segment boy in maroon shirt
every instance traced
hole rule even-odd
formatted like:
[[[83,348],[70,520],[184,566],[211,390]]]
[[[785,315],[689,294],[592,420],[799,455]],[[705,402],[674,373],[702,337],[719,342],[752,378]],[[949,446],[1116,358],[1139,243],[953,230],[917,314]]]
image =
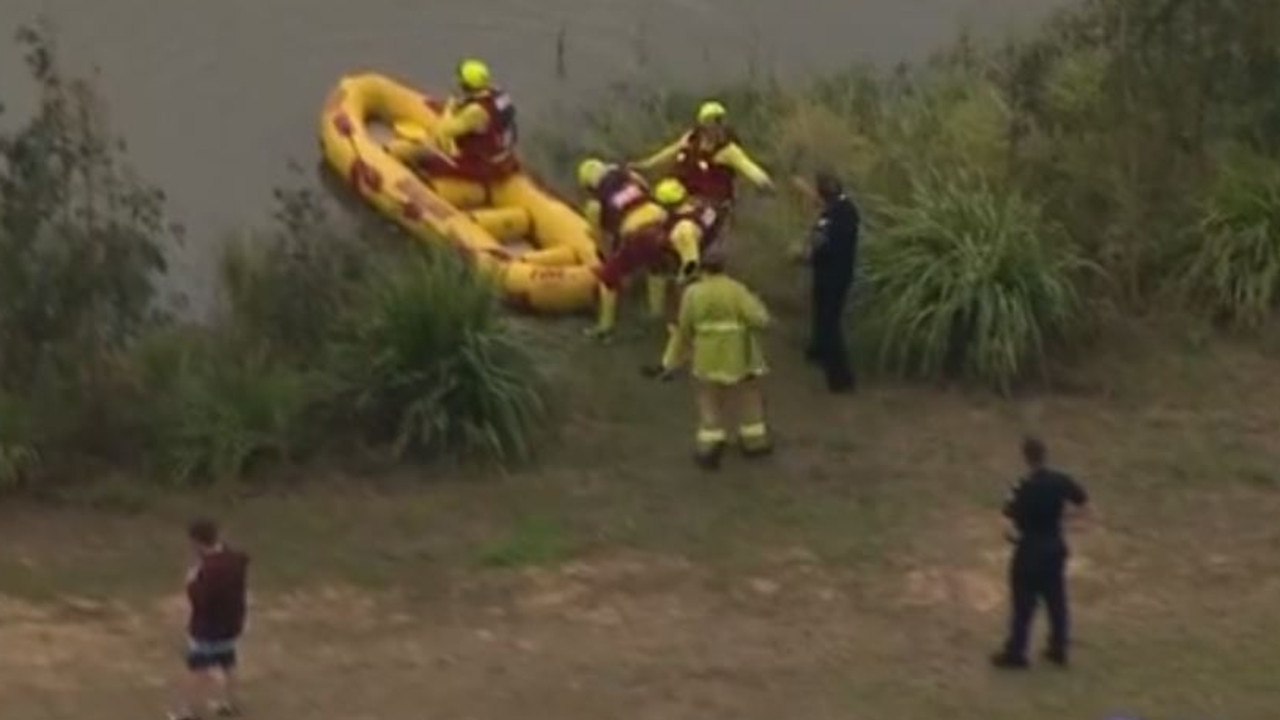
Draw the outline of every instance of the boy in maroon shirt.
[[[211,707],[219,718],[239,715],[234,696],[236,653],[236,643],[244,628],[246,613],[248,555],[230,548],[221,542],[216,524],[202,518],[190,524],[188,535],[198,562],[187,574],[186,590],[190,611],[187,633],[186,663],[188,671],[179,710],[170,713],[171,720],[193,720],[199,717],[194,708],[202,697],[211,700]]]

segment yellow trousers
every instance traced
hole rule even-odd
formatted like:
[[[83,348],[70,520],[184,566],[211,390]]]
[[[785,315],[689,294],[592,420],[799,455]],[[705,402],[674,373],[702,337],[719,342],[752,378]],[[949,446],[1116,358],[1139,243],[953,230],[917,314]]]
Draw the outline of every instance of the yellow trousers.
[[[767,452],[772,446],[767,424],[760,380],[752,378],[732,385],[697,381],[696,396],[699,418],[699,424],[696,438],[698,454],[703,455],[716,453],[726,445],[729,439],[728,424],[736,421],[736,434],[743,451],[752,454]]]
[[[679,364],[677,335],[676,331],[682,287],[678,285],[675,278],[668,274],[652,273],[647,278],[647,293],[649,317],[654,320],[665,319],[666,327],[666,340],[660,362],[663,368],[670,369]]]
[[[654,320],[666,318],[672,319],[679,301],[678,294],[673,277],[668,274],[650,271],[646,278],[647,312],[650,319]]]

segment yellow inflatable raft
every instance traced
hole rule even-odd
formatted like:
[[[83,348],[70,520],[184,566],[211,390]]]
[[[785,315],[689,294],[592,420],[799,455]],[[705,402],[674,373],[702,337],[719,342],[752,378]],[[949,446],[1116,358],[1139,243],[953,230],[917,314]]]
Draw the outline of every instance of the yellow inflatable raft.
[[[326,100],[319,135],[326,160],[367,201],[416,236],[428,242],[447,242],[465,253],[484,271],[494,276],[511,305],[538,312],[570,312],[590,308],[596,299],[598,254],[588,222],[524,172],[487,184],[454,178],[420,176],[393,155],[371,132],[371,124],[381,124],[417,142],[427,142],[441,116],[442,102],[379,74],[363,74],[344,77]],[[521,253],[507,245],[519,239],[534,248]]]

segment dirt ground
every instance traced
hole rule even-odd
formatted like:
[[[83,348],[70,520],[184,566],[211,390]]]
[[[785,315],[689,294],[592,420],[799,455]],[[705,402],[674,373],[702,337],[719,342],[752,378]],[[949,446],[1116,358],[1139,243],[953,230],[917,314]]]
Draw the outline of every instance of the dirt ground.
[[[1270,720],[1280,716],[1280,612],[1280,380],[1266,351],[1232,348],[1137,360],[1120,348],[1054,396],[1006,401],[975,393],[874,384],[854,400],[827,398],[783,342],[770,406],[781,440],[777,457],[755,466],[736,458],[715,478],[690,469],[684,388],[634,382],[634,347],[610,348],[572,359],[584,376],[617,378],[600,403],[575,407],[565,438],[540,469],[500,478],[434,469],[389,481],[313,477],[305,490],[155,499],[117,483],[57,505],[22,503],[0,508],[0,716],[7,720],[158,717],[178,663],[182,615],[183,521],[195,510],[214,512],[254,557],[252,626],[243,647],[245,694],[252,717],[330,720],[684,718],[1087,720],[1108,718]],[[1016,468],[1016,439],[1026,429],[1045,434],[1061,464],[1078,473],[1096,495],[1098,518],[1074,538],[1073,587],[1078,638],[1073,669],[1000,676],[984,664],[1004,625],[1004,546],[995,510]]]

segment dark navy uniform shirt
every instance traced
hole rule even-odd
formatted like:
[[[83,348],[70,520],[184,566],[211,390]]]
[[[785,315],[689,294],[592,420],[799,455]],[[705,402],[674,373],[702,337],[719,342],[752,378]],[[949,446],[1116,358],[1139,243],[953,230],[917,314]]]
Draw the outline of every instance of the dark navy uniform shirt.
[[[1066,505],[1083,506],[1087,501],[1087,494],[1083,487],[1067,474],[1046,468],[1036,470],[1013,485],[1004,506],[1004,513],[1017,527],[1019,545],[1034,545],[1040,547],[1065,548],[1062,532],[1062,520]]]
[[[847,194],[842,194],[826,204],[812,231],[812,263],[815,283],[844,285],[852,282],[855,269],[860,226],[860,216],[857,208]]]

